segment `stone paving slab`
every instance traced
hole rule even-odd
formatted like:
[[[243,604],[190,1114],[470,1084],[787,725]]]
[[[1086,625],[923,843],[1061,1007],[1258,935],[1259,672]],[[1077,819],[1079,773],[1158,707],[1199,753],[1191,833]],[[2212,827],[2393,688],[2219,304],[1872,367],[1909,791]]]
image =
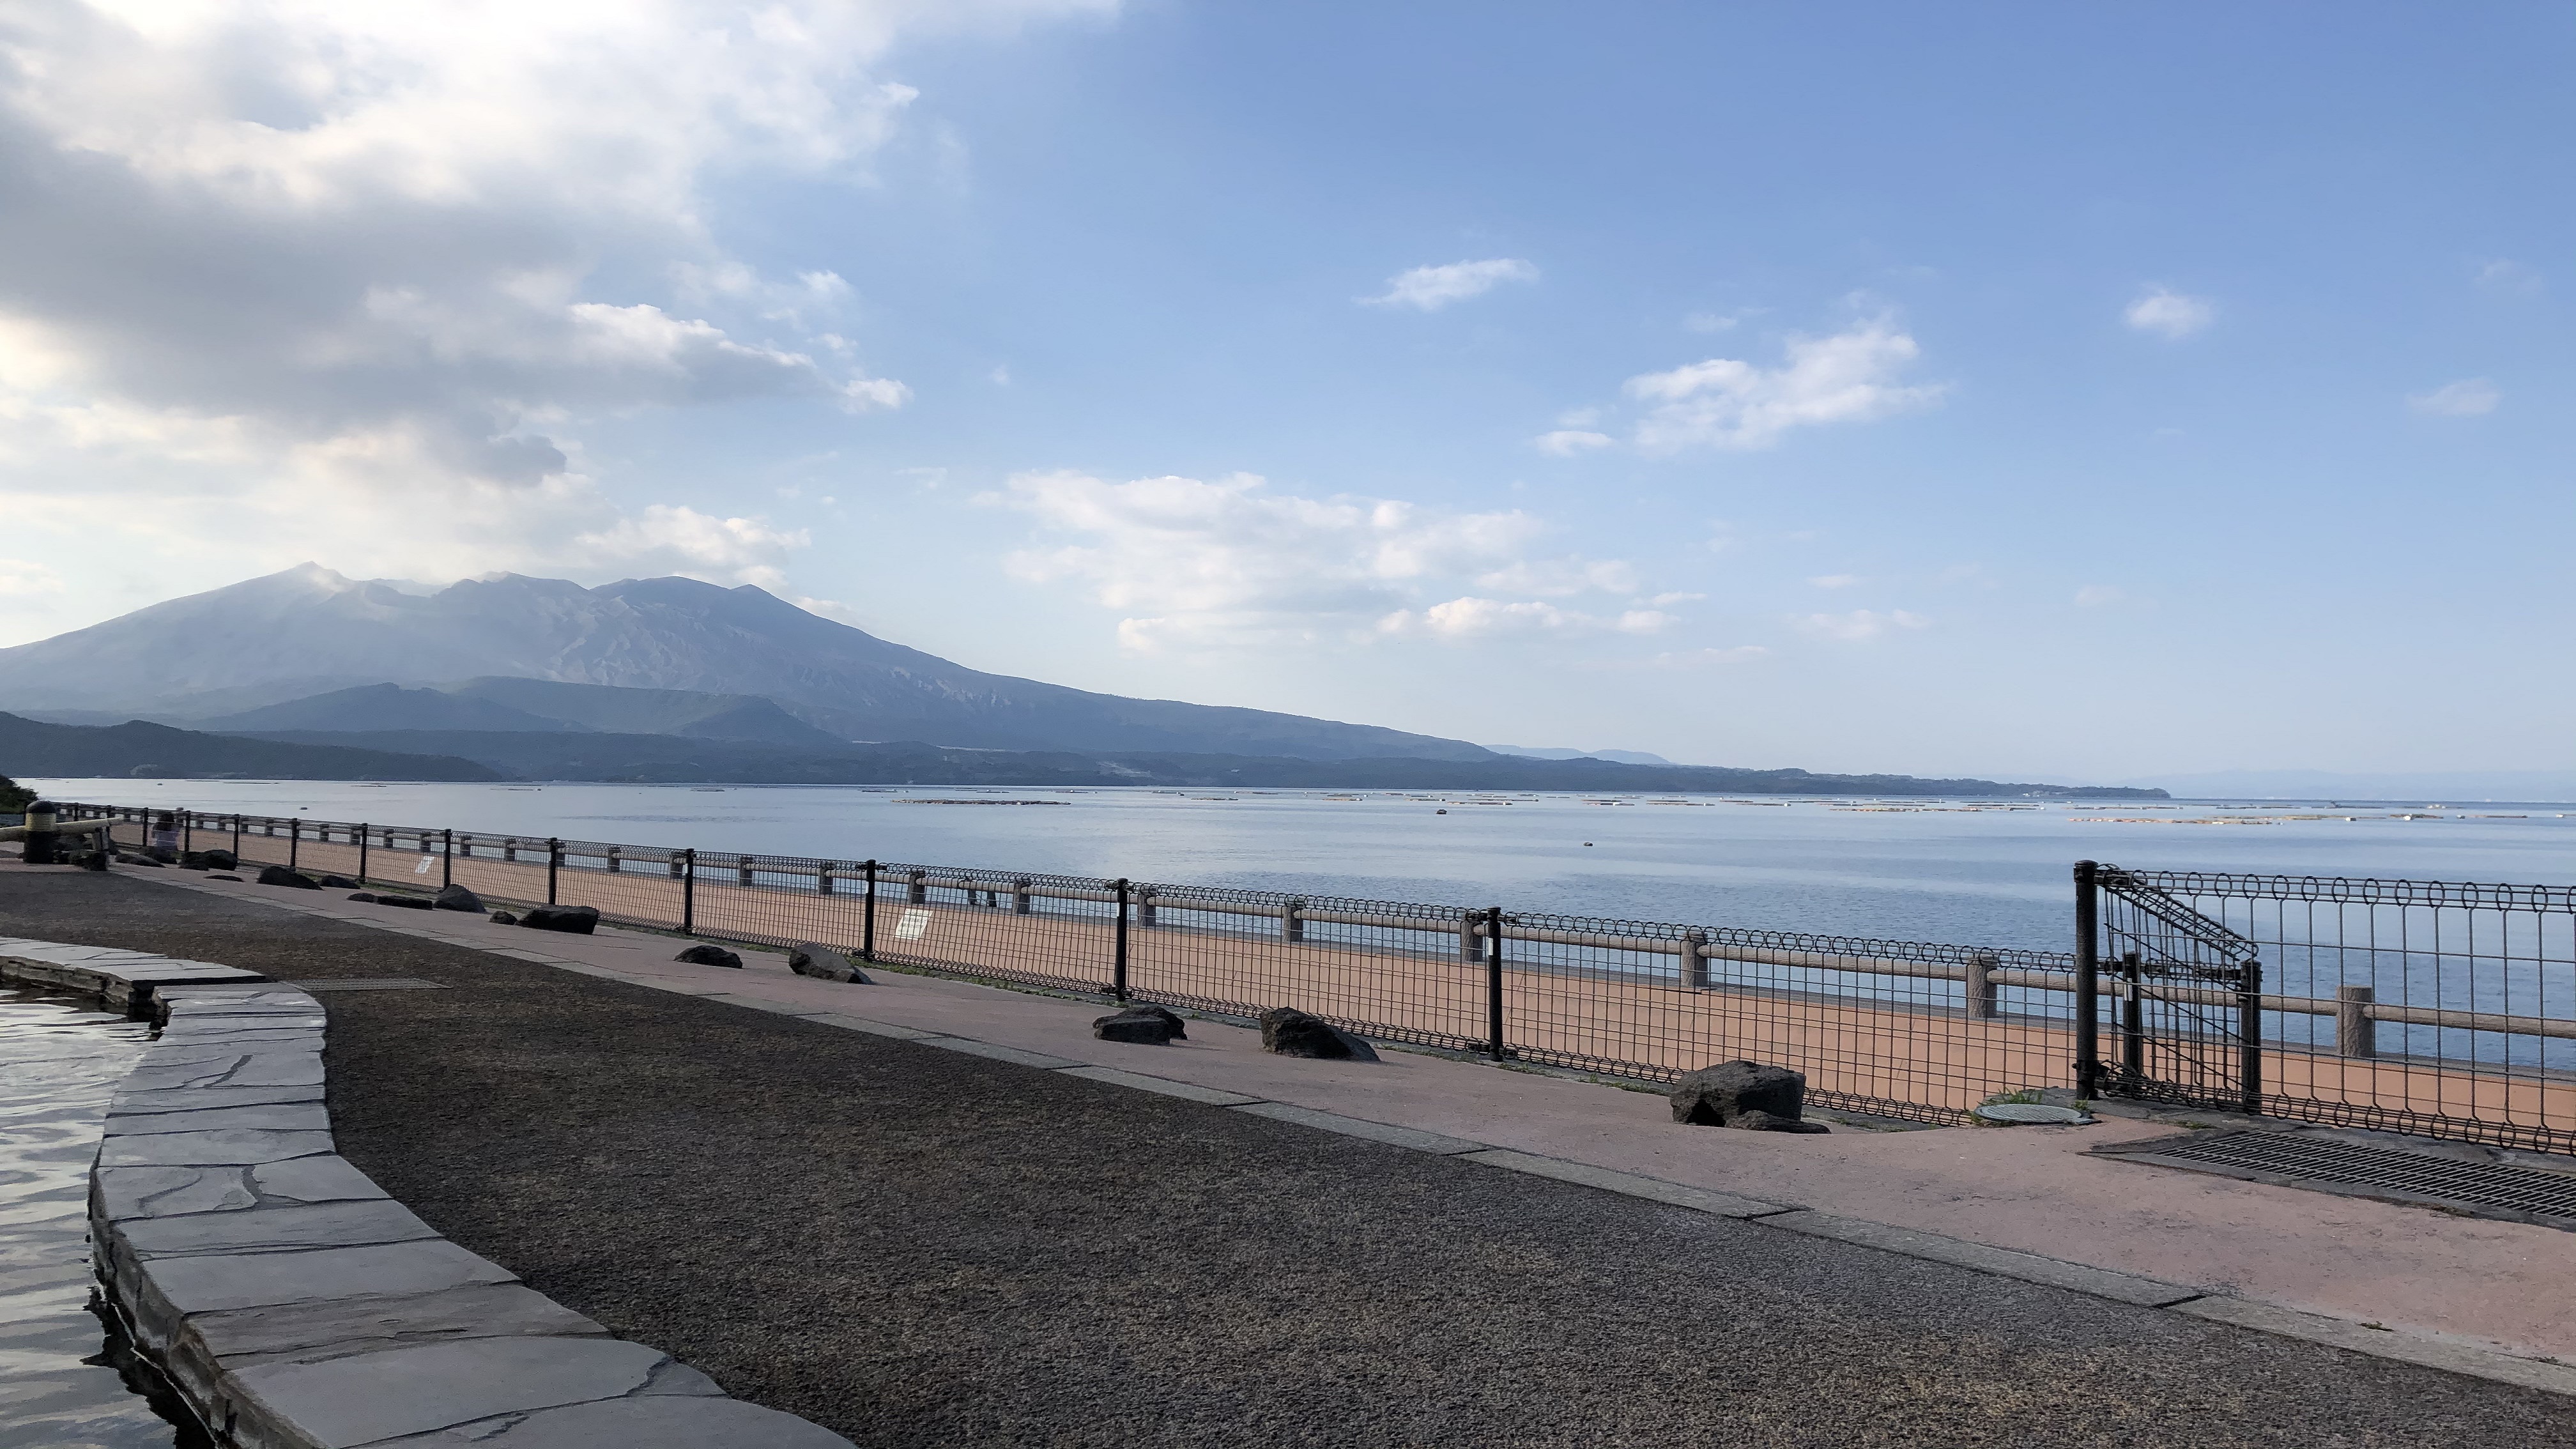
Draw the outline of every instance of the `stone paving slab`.
[[[442,1341],[483,1338],[607,1336],[605,1328],[521,1283],[467,1285],[419,1295],[344,1299],[201,1314],[190,1320],[189,1330],[208,1357],[239,1369],[274,1362],[314,1362]]]
[[[107,1119],[103,1135],[111,1137],[235,1129],[327,1132],[329,1124],[328,1111],[320,1100],[302,1102],[247,1105],[170,1112],[120,1114]]]
[[[93,1215],[111,1220],[130,1220],[168,1214],[188,1214],[258,1207],[260,1200],[242,1168],[231,1166],[138,1166],[94,1168],[90,1185]]]
[[[401,1348],[314,1363],[269,1363],[226,1373],[226,1387],[267,1419],[323,1449],[348,1449],[503,1415],[643,1394],[720,1394],[712,1383],[646,1345],[588,1337],[484,1339]]]
[[[329,1247],[353,1247],[433,1239],[439,1236],[414,1214],[388,1198],[215,1212],[132,1220],[116,1225],[124,1250],[144,1259]]]
[[[268,1131],[241,1129],[153,1134],[148,1136],[108,1138],[104,1141],[98,1161],[100,1167],[252,1165],[331,1152],[332,1140],[329,1131]]]
[[[306,1085],[245,1087],[239,1086],[184,1088],[135,1088],[129,1085],[119,1087],[108,1107],[108,1117],[219,1110],[250,1106],[324,1101],[326,1089],[318,1082]]]

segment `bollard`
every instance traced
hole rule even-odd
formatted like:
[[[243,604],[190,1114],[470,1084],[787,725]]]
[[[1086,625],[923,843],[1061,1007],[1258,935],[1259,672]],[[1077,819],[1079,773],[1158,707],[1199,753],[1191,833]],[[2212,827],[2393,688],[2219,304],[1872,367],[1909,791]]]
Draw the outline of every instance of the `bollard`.
[[[2337,990],[2336,1023],[2336,1044],[2339,1055],[2348,1058],[2371,1058],[2377,1056],[2374,1019],[2368,1012],[2375,999],[2375,987],[2371,985],[2340,985]]]
[[[1705,932],[1694,928],[1685,931],[1680,944],[1681,976],[1684,986],[1691,989],[1708,989],[1711,985],[1708,960],[1702,953],[1707,941]]]
[[[30,803],[25,815],[25,833],[22,861],[29,865],[48,865],[60,863],[60,841],[58,808],[53,802],[39,799]]]

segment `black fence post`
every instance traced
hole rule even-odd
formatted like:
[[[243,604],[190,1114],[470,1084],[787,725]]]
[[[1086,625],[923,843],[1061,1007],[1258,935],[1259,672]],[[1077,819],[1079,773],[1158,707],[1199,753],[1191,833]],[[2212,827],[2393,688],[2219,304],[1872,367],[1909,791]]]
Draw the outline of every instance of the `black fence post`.
[[[441,875],[442,889],[452,884],[453,829],[444,829],[442,833],[441,862]]]
[[[361,823],[358,828],[359,855],[357,876],[362,888],[368,879],[369,849],[372,827],[371,823]]]
[[[683,850],[682,866],[683,902],[681,934],[694,935],[694,884],[696,852],[693,847]]]
[[[2141,955],[2134,950],[2122,955],[2122,973],[2125,995],[2122,1005],[2122,1071],[2124,1081],[2132,1086],[2143,1081],[2145,1074],[2145,1037]]]
[[[290,846],[288,868],[293,871],[299,866],[300,828],[300,819],[290,818],[288,822],[290,826]]]
[[[1119,1002],[1128,1001],[1130,881],[1121,877],[1113,883],[1116,904],[1114,965],[1112,995]]]
[[[876,911],[878,862],[871,859],[863,862],[864,886],[862,959],[872,964],[875,960]]]
[[[2250,959],[2243,964],[2238,996],[2241,1110],[2250,1115],[2260,1115],[2263,1078],[2261,1055],[2262,1035],[2262,1000],[2263,966],[2259,959]]]
[[[2099,904],[2096,861],[2084,860],[2074,863],[2076,935],[2075,950],[2076,1000],[2074,1086],[2077,1097],[2089,1100],[2102,1094],[2103,1065],[2099,1059],[2099,979],[2098,944]]]
[[[558,904],[558,879],[562,856],[562,841],[558,838],[548,838],[547,892],[546,903],[550,905]]]
[[[232,834],[232,851],[237,861],[241,850],[243,826],[243,816],[237,812],[233,815]]]
[[[1488,1053],[1497,1062],[1506,1056],[1502,939],[1503,913],[1501,907],[1490,907],[1484,914],[1486,930],[1485,954],[1488,1000],[1487,1005]]]
[[[183,854],[193,853],[194,810],[183,810],[180,814],[182,840],[181,849]]]

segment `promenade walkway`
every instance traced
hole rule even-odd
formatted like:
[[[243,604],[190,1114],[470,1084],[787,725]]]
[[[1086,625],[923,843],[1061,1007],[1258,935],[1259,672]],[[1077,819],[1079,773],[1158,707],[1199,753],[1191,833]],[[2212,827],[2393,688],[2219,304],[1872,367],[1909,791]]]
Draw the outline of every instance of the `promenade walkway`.
[[[307,980],[403,976],[439,989],[331,992],[331,1105],[342,1151],[447,1235],[577,1310],[705,1369],[732,1392],[839,1429],[861,1444],[2576,1444],[2568,1400],[755,1008],[843,1012],[1852,1213],[1844,1198],[1874,1180],[1881,1207],[1985,1223],[2012,1240],[2035,1198],[2057,1239],[2045,1252],[2143,1241],[2150,1249],[2195,1227],[2178,1203],[2202,1193],[2260,1223],[2340,1219],[2347,1255],[2404,1263],[2431,1288],[2516,1258],[2545,1285],[2569,1281],[2568,1235],[2086,1160],[2073,1200],[2049,1183],[2076,1139],[2031,1130],[1839,1134],[1800,1140],[1671,1128],[1659,1099],[1552,1078],[1394,1053],[1377,1066],[1288,1062],[1251,1051],[1231,1027],[1195,1026],[1190,1048],[1114,1048],[1081,1032],[1095,1008],[920,977],[863,988],[665,963],[678,942],[608,934],[591,941],[383,911],[387,923],[455,936],[452,943],[275,906],[360,914],[371,908],[246,887],[0,868],[0,932],[147,949]],[[677,991],[496,954],[519,949],[659,976]],[[2478,1318],[2486,1338],[2532,1347],[2557,1319]],[[2211,1237],[2204,1262],[2253,1269],[2242,1235]],[[2179,1225],[2161,1241],[2122,1202]]]

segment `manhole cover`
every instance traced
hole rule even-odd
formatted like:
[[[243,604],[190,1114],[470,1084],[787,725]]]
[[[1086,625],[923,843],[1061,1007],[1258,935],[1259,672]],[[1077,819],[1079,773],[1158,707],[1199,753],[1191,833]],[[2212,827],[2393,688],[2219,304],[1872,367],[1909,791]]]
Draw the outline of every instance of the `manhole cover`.
[[[2477,1215],[2576,1229],[2576,1174],[2367,1146],[2345,1140],[2293,1133],[2239,1130],[2209,1132],[2094,1148],[2096,1153],[2287,1186],[2429,1206]]]
[[[2042,1124],[2065,1125],[2089,1123],[2094,1120],[2087,1114],[2071,1108],[2037,1103],[2008,1103],[1985,1104],[1973,1109],[1972,1115],[1985,1121],[2006,1124]]]

